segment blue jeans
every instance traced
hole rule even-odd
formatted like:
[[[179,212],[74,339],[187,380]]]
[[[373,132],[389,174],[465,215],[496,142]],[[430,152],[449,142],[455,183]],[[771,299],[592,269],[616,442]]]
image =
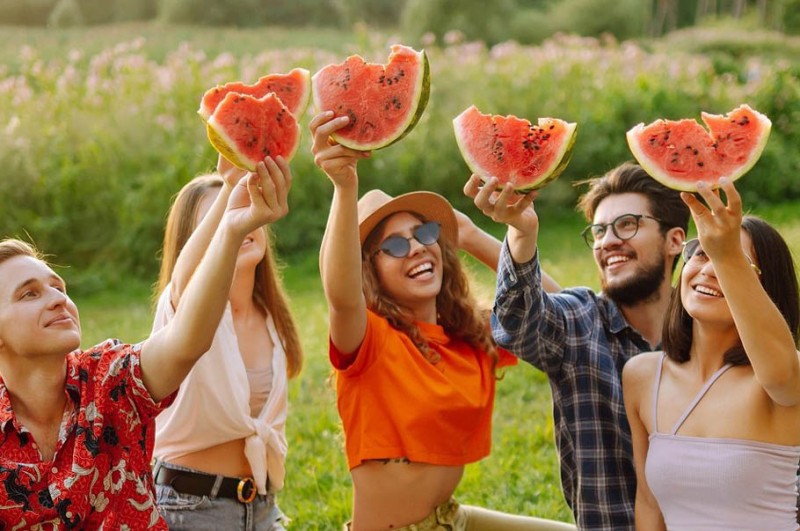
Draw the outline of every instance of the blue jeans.
[[[223,530],[240,531],[285,531],[284,525],[288,520],[278,507],[273,494],[259,495],[248,505],[231,498],[199,496],[177,492],[174,488],[168,485],[156,485],[157,503],[160,512],[167,522],[170,531],[218,531]],[[169,465],[173,468],[185,468]]]

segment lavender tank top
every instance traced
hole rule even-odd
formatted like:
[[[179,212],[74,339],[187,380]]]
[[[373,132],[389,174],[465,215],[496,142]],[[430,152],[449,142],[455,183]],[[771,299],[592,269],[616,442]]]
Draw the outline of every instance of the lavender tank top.
[[[669,433],[659,433],[657,423],[657,402],[664,357],[663,353],[656,374],[653,396],[653,411],[654,427],[649,439],[649,447],[645,467],[647,482],[658,503],[669,531],[766,531],[797,531],[796,512],[797,490],[796,484],[800,446],[786,446],[748,440],[724,438],[706,438],[677,435],[678,430],[711,386],[731,365],[725,365],[711,376]]]

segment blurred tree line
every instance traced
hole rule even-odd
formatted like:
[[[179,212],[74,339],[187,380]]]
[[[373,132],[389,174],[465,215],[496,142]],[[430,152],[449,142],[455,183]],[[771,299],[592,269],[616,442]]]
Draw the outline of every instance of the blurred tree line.
[[[376,27],[400,27],[407,38],[420,38],[427,33],[441,39],[449,30],[459,30],[468,40],[483,40],[490,44],[512,39],[522,43],[538,43],[557,32],[570,32],[588,36],[610,33],[621,39],[645,36],[659,36],[674,30],[721,18],[748,19],[759,27],[800,35],[800,0],[496,0],[490,3],[483,0],[227,0],[223,3],[216,0],[0,0],[0,25],[49,25],[55,27],[80,26],[140,20],[161,20],[169,23],[249,27],[267,25],[337,27],[347,29],[357,22]]]

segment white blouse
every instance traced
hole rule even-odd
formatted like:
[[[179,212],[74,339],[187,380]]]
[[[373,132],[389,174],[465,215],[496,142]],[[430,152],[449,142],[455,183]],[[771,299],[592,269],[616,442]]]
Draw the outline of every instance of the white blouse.
[[[266,401],[256,417],[251,416],[250,408],[251,392],[247,372],[239,349],[230,307],[228,303],[209,351],[200,358],[182,384],[173,404],[156,417],[155,458],[169,462],[176,458],[234,440],[245,439],[245,455],[250,465],[259,494],[271,493],[283,488],[287,447],[285,428],[288,405],[288,388],[285,352],[270,315],[265,321],[274,346],[272,366],[272,386]],[[153,333],[165,326],[174,316],[168,285],[159,298],[154,319]]]

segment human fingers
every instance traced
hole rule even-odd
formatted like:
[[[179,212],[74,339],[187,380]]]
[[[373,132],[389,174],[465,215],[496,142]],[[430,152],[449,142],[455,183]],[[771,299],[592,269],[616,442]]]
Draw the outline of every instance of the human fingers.
[[[276,193],[275,193],[277,204],[276,208],[285,204],[288,193],[286,175],[290,175],[290,171],[281,156],[281,159],[284,163],[282,168],[279,164],[277,160],[270,157],[266,157],[263,162],[274,185]]]
[[[724,213],[727,208],[721,198],[718,190],[714,190],[705,182],[698,182],[697,189],[698,193],[704,200],[708,206],[708,208],[714,216],[720,215]]]
[[[330,110],[326,110],[328,111],[323,111],[317,114],[310,120],[309,125],[309,129],[312,134],[313,135],[318,127],[324,123],[328,121],[334,116],[334,112]]]
[[[482,180],[479,176],[473,173],[470,177],[465,184],[463,188],[463,193],[467,196],[474,199],[480,190],[481,186]]]
[[[721,189],[725,192],[728,208],[732,213],[736,213],[738,214],[742,212],[742,204],[741,197],[731,180],[723,177],[719,181]]]
[[[487,215],[491,216],[494,208],[494,197],[495,190],[499,181],[496,177],[491,177],[481,186],[479,183],[478,189],[473,199],[476,206]]]

